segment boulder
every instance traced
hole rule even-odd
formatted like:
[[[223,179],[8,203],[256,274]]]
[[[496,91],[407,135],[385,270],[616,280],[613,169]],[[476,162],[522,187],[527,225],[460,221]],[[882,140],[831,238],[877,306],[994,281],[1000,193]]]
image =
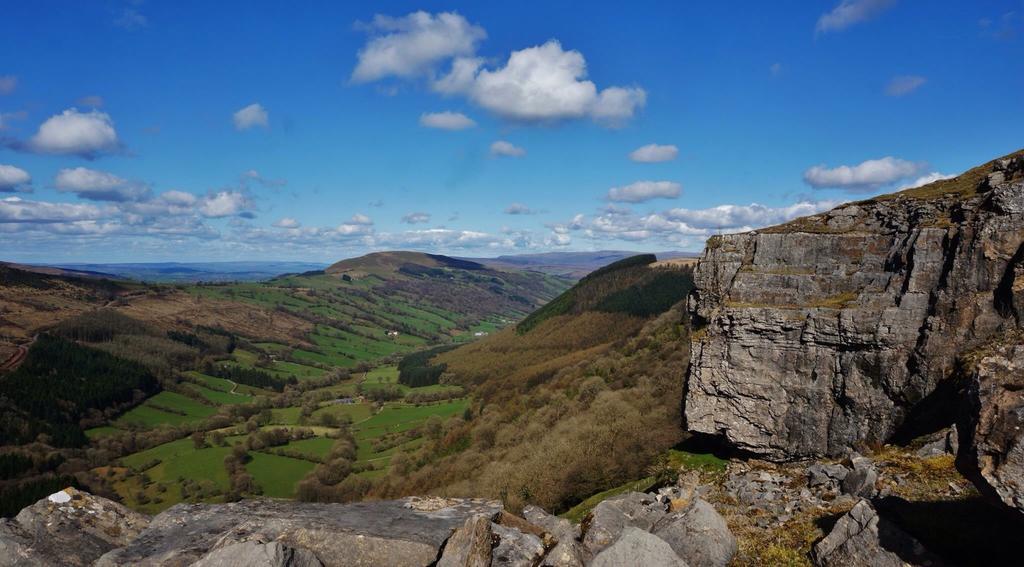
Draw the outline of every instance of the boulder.
[[[491,566],[526,567],[534,567],[545,554],[545,546],[539,537],[530,533],[525,533],[515,528],[492,522],[491,527],[492,537]]]
[[[583,547],[591,554],[596,554],[616,541],[625,527],[636,527],[649,532],[667,514],[667,505],[659,501],[649,494],[630,492],[603,501],[597,505],[583,521]]]
[[[248,541],[232,544],[213,550],[190,567],[322,567],[323,565],[313,553],[306,550],[292,548],[277,542],[262,543],[257,541]]]
[[[676,554],[670,545],[653,534],[635,527],[628,526],[623,529],[619,538],[611,545],[596,555],[590,566],[595,567],[614,567],[633,566],[656,567],[687,567],[687,563]]]
[[[1003,345],[992,349],[978,360],[970,376],[967,388],[968,408],[960,422],[959,429],[963,437],[957,459],[957,468],[978,486],[979,490],[992,500],[1024,514],[1024,343],[1020,335],[1005,338]]]
[[[958,451],[958,434],[956,426],[954,425],[929,437],[929,440],[916,451],[916,455],[923,458],[929,458],[944,455],[956,455]]]
[[[723,437],[733,447],[774,461],[841,456],[860,445],[885,443],[907,427],[919,403],[927,400],[956,371],[957,359],[1024,321],[1024,193],[1024,157],[1019,154],[968,171],[948,186],[960,188],[955,194],[925,198],[902,195],[849,204],[783,225],[745,233],[711,237],[694,271],[695,290],[687,301],[695,323],[685,387],[684,427],[691,432]]]
[[[723,518],[712,505],[698,497],[682,512],[674,513],[659,522],[653,532],[657,536],[669,544],[676,554],[692,567],[726,567],[737,552],[737,541]]]
[[[143,531],[150,522],[149,517],[132,511],[117,503],[72,488],[68,488],[51,495],[20,511],[14,519],[0,519],[0,566],[45,565],[80,566],[90,565],[108,551],[126,545]]]
[[[890,522],[880,517],[867,500],[861,500],[846,514],[840,518],[828,535],[814,546],[812,556],[814,564],[818,567],[904,567],[908,565],[936,567],[942,563],[927,551],[919,542]]]
[[[812,488],[837,489],[849,473],[849,469],[840,464],[828,464],[816,463],[807,468],[808,486]]]
[[[877,494],[876,483],[878,480],[878,473],[870,459],[856,455],[851,458],[851,467],[848,473],[843,479],[841,483],[841,489],[843,493],[858,497],[871,498]]]
[[[542,528],[553,535],[560,541],[567,539],[577,539],[581,536],[579,526],[572,524],[569,520],[555,516],[534,505],[528,505],[523,510],[523,518],[529,522]]]
[[[494,515],[478,514],[467,519],[465,523],[455,531],[446,543],[442,554],[437,563],[437,567],[487,567],[491,564],[492,554],[492,544],[491,523]]]
[[[365,502],[346,504],[305,503],[276,500],[250,500],[225,504],[179,504],[154,517],[148,528],[126,546],[106,553],[96,563],[97,567],[137,565],[187,566],[202,558],[211,550],[244,541],[278,542],[287,547],[307,550],[312,553],[327,567],[339,566],[358,567],[375,565],[417,566],[435,563],[442,546],[452,533],[470,518],[481,514],[495,516],[502,508],[498,502],[471,499],[407,498],[402,500]]]

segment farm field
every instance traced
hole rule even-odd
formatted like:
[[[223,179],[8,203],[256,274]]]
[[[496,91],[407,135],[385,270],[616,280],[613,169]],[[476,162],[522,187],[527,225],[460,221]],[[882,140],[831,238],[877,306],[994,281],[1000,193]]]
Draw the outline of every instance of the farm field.
[[[294,496],[297,483],[313,470],[315,463],[310,461],[281,456],[260,452],[252,452],[250,461],[246,464],[246,468],[260,487],[264,496],[279,498],[290,498]]]

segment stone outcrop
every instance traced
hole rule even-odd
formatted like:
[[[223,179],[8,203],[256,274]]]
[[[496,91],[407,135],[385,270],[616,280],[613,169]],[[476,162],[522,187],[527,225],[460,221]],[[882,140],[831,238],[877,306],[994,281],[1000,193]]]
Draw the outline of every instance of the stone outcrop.
[[[494,516],[500,509],[500,504],[484,500],[444,499],[406,499],[394,501],[364,502],[348,504],[321,504],[266,500],[251,500],[226,504],[179,504],[154,517],[147,529],[124,547],[108,552],[96,562],[97,567],[152,565],[171,566],[187,566],[218,549],[248,541],[277,542],[286,547],[311,553],[326,567],[339,566],[353,567],[378,565],[413,566],[427,565],[436,561],[440,549],[455,529],[463,525],[468,518],[481,514]]]
[[[1024,513],[1024,345],[1017,340],[1007,339],[1010,344],[999,346],[982,355],[973,369],[966,389],[968,406],[958,428],[962,436],[957,462],[958,468],[980,488],[983,493],[1011,508]]]
[[[933,185],[868,201],[849,204],[775,228],[711,238],[695,272],[696,290],[689,300],[695,328],[685,392],[685,426],[690,431],[724,437],[733,447],[774,460],[845,455],[852,448],[883,443],[892,438],[924,401],[934,401],[939,385],[954,376],[959,356],[1023,324],[1024,316],[1024,153],[1019,153]]]
[[[0,567],[57,566],[263,567],[406,566],[471,567],[564,567],[644,565],[674,567],[725,567],[736,552],[736,541],[723,519],[709,503],[697,496],[701,487],[689,487],[685,506],[681,487],[668,487],[655,494],[629,493],[601,502],[580,526],[554,516],[537,507],[528,505],[521,517],[503,510],[500,503],[480,499],[417,498],[344,504],[305,503],[276,500],[250,500],[225,504],[179,504],[150,519],[105,499],[71,489],[57,493],[23,510],[15,520],[0,520]]]
[[[89,566],[104,553],[127,544],[149,525],[149,518],[108,500],[69,487],[25,508],[12,520],[0,519],[0,567],[54,565]]]

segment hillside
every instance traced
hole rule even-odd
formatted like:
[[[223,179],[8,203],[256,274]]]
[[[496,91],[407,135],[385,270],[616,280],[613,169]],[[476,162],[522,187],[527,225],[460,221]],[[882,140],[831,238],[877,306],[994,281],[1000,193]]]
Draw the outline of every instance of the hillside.
[[[642,477],[659,455],[680,440],[678,405],[686,356],[687,325],[678,306],[692,285],[688,267],[653,268],[654,256],[643,255],[620,261],[595,272],[517,325],[475,342],[434,356],[432,363],[443,369],[440,383],[467,387],[472,402],[466,420],[446,426],[444,435],[402,458],[401,465],[367,492],[378,497],[428,492],[500,498],[514,509],[529,501],[562,512],[589,495],[633,478]],[[648,294],[653,289],[672,289],[667,294]]]
[[[500,329],[566,288],[567,281],[537,273],[497,272],[466,262],[416,254],[395,253],[402,262],[358,277],[321,271],[283,276],[266,282],[167,286],[81,277],[47,269],[42,272],[0,266],[4,373],[0,375],[0,466],[7,458],[20,465],[0,471],[0,509],[8,515],[59,483],[78,482],[147,512],[161,510],[179,501],[221,501],[229,495],[256,494],[295,497],[301,481],[330,463],[355,480],[383,475],[396,445],[421,443],[422,425],[431,416],[448,418],[466,409],[465,390],[456,386],[407,386],[397,382],[396,356],[432,345],[453,344]],[[397,443],[391,427],[398,427],[404,436]],[[384,266],[375,256],[363,263]]]
[[[550,252],[531,254],[506,255],[490,258],[463,258],[495,269],[530,270],[579,279],[593,271],[612,263],[639,254],[638,252],[607,250],[590,252]],[[658,252],[656,255],[661,261],[697,257],[697,253],[679,252]]]

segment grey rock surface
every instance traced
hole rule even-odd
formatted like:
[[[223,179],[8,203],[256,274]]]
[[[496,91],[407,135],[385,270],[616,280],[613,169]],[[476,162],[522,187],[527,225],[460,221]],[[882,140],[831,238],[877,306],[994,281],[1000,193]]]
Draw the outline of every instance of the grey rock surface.
[[[917,541],[890,522],[880,517],[868,501],[862,499],[845,515],[839,519],[830,533],[813,547],[813,562],[818,567],[880,567],[929,566],[935,567],[942,564]]]
[[[928,458],[947,454],[956,455],[958,451],[958,431],[956,425],[954,425],[931,436],[930,440],[920,447],[916,453],[920,457]]]
[[[13,519],[0,519],[0,566],[89,566],[104,553],[128,543],[148,526],[149,518],[112,501],[70,488],[66,488],[25,508]]]
[[[1007,344],[993,350],[979,360],[971,376],[967,389],[969,407],[959,426],[963,438],[957,460],[958,469],[976,484],[982,492],[993,500],[1024,514],[1024,345],[1019,337],[1007,337]]]
[[[491,555],[491,566],[526,567],[532,567],[536,566],[545,553],[545,548],[541,539],[533,534],[521,532],[517,529],[492,522],[491,529],[493,535]]]
[[[677,555],[669,544],[649,532],[631,526],[623,529],[620,537],[613,544],[597,554],[590,567],[614,567],[633,566],[656,567],[687,567],[687,563]]]
[[[694,274],[696,288],[688,303],[696,323],[687,380],[684,415],[687,430],[723,437],[734,447],[774,460],[845,455],[852,447],[885,443],[904,425],[912,409],[955,372],[958,357],[1010,329],[1020,329],[1024,316],[1024,252],[1024,157],[1017,155],[968,172],[953,184],[964,192],[949,197],[917,198],[900,194],[847,205],[775,228],[711,238]]]
[[[630,492],[605,500],[595,507],[583,522],[583,545],[589,554],[596,554],[616,541],[627,526],[649,531],[667,515],[667,505],[657,501],[653,495],[635,492]]]
[[[277,542],[261,543],[254,540],[232,544],[213,550],[190,567],[322,567],[323,565],[313,553],[306,550],[292,548]]]
[[[878,473],[871,461],[863,456],[852,456],[850,469],[841,482],[841,489],[843,493],[858,497],[871,498],[877,494],[876,485],[878,478]]]
[[[730,530],[724,518],[716,511],[714,507],[703,499],[698,498],[693,500],[687,508],[660,521],[653,532],[657,536],[669,544],[676,554],[692,567],[726,567],[735,555],[738,548],[736,539]]]
[[[436,567],[487,567],[491,564],[492,554],[492,543],[491,524],[494,514],[478,514],[471,517],[453,533],[446,543],[442,554]]]
[[[267,542],[276,541],[286,546],[311,551],[326,567],[339,566],[357,567],[376,565],[406,566],[431,564],[436,561],[440,548],[456,528],[462,526],[468,518],[480,514],[498,514],[501,504],[491,501],[460,499],[410,499],[333,505],[267,500],[250,500],[227,504],[179,504],[154,517],[148,528],[127,546],[107,553],[97,563],[98,567],[159,565],[169,567],[190,565],[214,548],[255,539]]]

